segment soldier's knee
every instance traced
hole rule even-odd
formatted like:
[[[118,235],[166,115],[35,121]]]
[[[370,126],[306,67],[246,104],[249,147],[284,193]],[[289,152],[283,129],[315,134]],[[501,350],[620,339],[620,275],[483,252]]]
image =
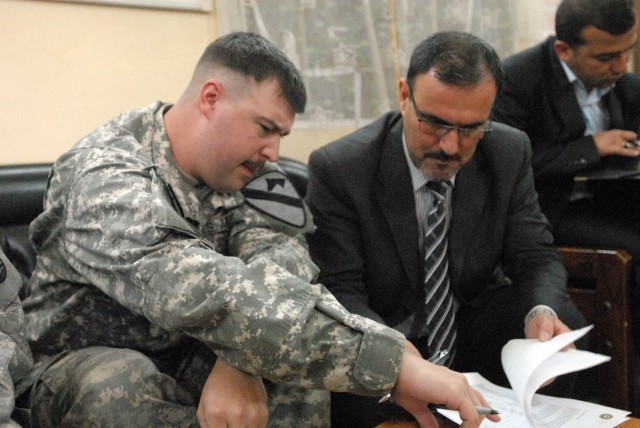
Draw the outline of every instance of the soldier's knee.
[[[113,426],[115,419],[124,422],[158,420],[158,407],[165,412],[170,409],[172,417],[188,421],[195,420],[195,400],[182,390],[172,378],[160,372],[152,360],[143,354],[133,350],[96,347],[73,352],[49,368],[42,377],[37,391],[42,403],[49,403],[49,408],[41,409],[41,413],[65,426],[83,426],[90,421],[101,427],[103,421],[110,421],[105,426]]]
[[[162,374],[150,358],[139,352],[127,349],[89,348],[87,353],[88,357],[75,367],[73,371],[76,384],[74,389],[86,400],[103,403],[124,400],[134,404],[145,397],[162,398],[161,389],[158,385],[166,381],[167,376]]]

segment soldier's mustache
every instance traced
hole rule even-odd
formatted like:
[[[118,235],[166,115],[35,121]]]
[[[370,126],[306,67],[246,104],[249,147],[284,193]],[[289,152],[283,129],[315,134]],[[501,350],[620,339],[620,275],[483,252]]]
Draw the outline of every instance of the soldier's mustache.
[[[264,167],[265,163],[263,162],[257,162],[247,161],[243,163],[244,166],[251,170],[254,174],[260,171]]]

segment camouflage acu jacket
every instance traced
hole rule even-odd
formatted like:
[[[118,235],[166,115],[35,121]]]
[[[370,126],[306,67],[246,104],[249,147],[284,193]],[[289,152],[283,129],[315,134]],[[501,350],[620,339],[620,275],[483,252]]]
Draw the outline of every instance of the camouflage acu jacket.
[[[30,237],[39,254],[25,306],[28,333],[34,354],[53,354],[63,350],[98,345],[132,348],[148,354],[175,346],[187,335],[206,343],[221,358],[238,368],[271,380],[296,382],[303,386],[375,395],[391,387],[396,379],[403,348],[403,336],[391,329],[347,312],[322,285],[311,283],[317,272],[302,236],[277,232],[259,211],[249,205],[241,192],[221,194],[182,174],[174,162],[162,115],[171,106],[159,102],[142,109],[125,113],[85,137],[55,163],[49,182],[44,213],[31,224]]]
[[[24,320],[22,308],[18,293],[22,285],[22,277],[11,264],[0,248],[0,426],[14,427],[18,425],[10,419],[13,411],[15,402],[14,383],[20,380],[32,366],[32,356],[24,332]]]

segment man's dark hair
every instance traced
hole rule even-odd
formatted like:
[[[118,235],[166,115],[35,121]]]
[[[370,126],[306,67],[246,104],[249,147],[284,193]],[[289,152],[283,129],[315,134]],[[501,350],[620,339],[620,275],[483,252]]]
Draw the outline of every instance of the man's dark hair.
[[[258,84],[273,77],[279,84],[282,96],[296,113],[303,113],[306,105],[306,91],[301,75],[294,65],[280,49],[267,39],[259,35],[245,32],[233,32],[217,39],[206,48],[198,63],[196,69],[209,65],[223,67],[245,76],[252,77]]]
[[[582,36],[582,31],[589,25],[612,35],[620,35],[626,33],[635,25],[636,17],[635,0],[563,0],[556,11],[555,28],[557,38],[575,48],[586,43]]]
[[[473,87],[489,76],[493,77],[498,93],[503,85],[504,74],[499,56],[491,46],[481,39],[469,33],[454,31],[444,31],[435,33],[418,44],[412,54],[407,74],[407,82],[412,89],[416,77],[433,69],[435,77],[441,82],[461,87]]]

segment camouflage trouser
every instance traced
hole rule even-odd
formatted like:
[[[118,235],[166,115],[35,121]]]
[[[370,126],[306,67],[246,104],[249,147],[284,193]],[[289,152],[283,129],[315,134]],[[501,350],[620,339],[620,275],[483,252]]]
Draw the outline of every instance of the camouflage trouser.
[[[194,357],[186,371],[190,376],[201,371],[201,378],[193,382],[180,382],[159,370],[157,365],[147,356],[132,350],[101,347],[93,347],[69,353],[47,369],[32,389],[30,400],[32,427],[194,427],[198,427],[196,412],[201,389],[212,367],[212,360]],[[330,426],[328,391],[308,390],[293,386],[281,386],[265,382],[269,399],[269,427],[313,427],[324,428]]]

